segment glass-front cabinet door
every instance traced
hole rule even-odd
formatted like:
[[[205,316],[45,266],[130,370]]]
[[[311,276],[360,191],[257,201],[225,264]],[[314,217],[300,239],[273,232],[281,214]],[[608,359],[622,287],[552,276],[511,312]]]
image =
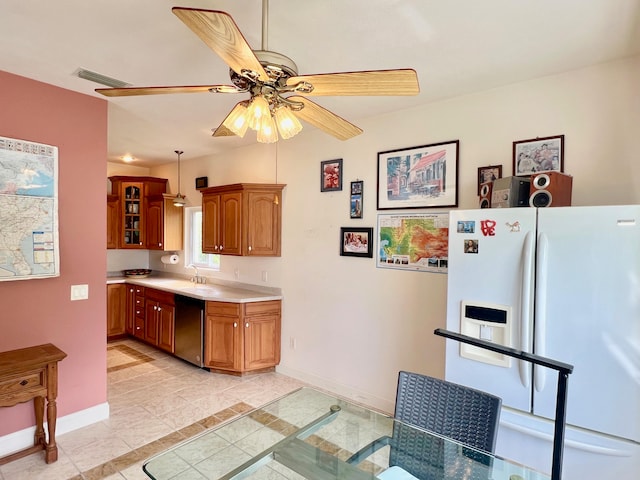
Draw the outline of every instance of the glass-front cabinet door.
[[[144,243],[144,226],[143,183],[123,183],[124,202],[122,202],[123,208],[123,219],[124,223],[122,232],[123,238],[123,247],[128,248],[145,248]]]

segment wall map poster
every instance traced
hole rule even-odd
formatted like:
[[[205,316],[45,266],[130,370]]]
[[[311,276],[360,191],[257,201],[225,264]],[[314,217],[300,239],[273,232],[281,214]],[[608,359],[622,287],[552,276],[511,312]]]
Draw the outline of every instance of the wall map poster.
[[[430,214],[378,214],[378,244],[377,267],[382,268],[393,268],[406,270],[439,273],[446,273],[448,268],[448,225],[449,217],[448,213],[434,213]]]
[[[58,200],[57,182],[58,170],[58,147],[15,139],[0,137],[0,281],[19,280],[54,277],[59,276]]]

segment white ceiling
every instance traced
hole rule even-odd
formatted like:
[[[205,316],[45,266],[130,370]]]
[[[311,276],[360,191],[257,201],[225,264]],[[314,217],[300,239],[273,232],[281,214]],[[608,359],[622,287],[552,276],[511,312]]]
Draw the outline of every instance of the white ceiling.
[[[300,74],[381,69],[415,68],[422,92],[416,97],[317,97],[313,100],[356,125],[360,119],[441,99],[552,74],[640,53],[640,0],[271,0],[269,6],[268,49],[287,55],[297,63]],[[93,91],[100,85],[72,76],[79,66],[139,86],[229,84],[228,67],[171,12],[173,5],[228,11],[253,49],[262,48],[262,0],[2,0],[0,7],[0,69],[71,90],[104,98]],[[175,161],[175,148],[184,150],[183,159],[196,158],[257,141],[250,130],[244,138],[211,138],[211,130],[219,125],[231,108],[248,94],[219,94],[199,93],[117,98],[109,99],[108,145],[110,162],[130,153],[144,166]]]

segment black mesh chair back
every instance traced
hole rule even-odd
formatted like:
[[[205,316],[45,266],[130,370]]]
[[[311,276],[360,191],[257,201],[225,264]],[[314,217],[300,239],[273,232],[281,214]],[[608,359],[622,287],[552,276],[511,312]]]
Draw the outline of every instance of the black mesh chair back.
[[[399,375],[394,417],[403,422],[440,434],[477,449],[493,453],[498,430],[501,405],[501,399],[493,395],[461,385],[419,374],[401,371]]]

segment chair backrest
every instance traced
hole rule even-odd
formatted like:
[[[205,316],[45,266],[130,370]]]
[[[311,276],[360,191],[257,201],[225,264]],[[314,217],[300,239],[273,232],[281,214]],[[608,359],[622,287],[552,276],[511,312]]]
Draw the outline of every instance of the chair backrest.
[[[498,429],[502,399],[493,395],[461,385],[419,374],[401,371],[399,375],[394,417],[399,420],[453,439],[471,447],[493,453]]]

